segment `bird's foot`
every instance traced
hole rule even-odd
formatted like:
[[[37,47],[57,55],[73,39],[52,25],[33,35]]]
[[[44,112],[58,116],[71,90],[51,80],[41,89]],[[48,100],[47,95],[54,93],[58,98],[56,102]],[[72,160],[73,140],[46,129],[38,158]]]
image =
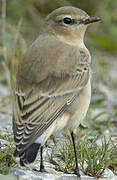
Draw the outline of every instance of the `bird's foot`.
[[[73,173],[66,172],[68,173],[66,174],[70,174],[74,175],[72,174],[77,175],[78,180],[82,179],[79,177],[81,177],[79,171],[79,169],[75,169]]]
[[[74,174],[77,175],[77,176],[79,179],[80,180],[80,176],[79,169],[76,168],[74,171]]]
[[[40,172],[42,173],[47,172],[42,164],[40,167]]]
[[[33,168],[35,169],[32,170],[43,173],[46,172],[47,174],[47,172],[44,167],[45,166],[40,166],[40,169]]]

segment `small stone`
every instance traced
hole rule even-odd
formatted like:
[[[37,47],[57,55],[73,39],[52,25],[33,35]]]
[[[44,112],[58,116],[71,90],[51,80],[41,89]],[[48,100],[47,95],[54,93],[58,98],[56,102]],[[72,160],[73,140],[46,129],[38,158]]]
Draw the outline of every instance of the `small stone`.
[[[100,180],[117,180],[117,177],[110,169],[106,168],[103,174],[103,177],[101,178],[98,179]]]
[[[0,180],[16,180],[18,179],[14,176],[8,175],[4,175],[0,174]]]

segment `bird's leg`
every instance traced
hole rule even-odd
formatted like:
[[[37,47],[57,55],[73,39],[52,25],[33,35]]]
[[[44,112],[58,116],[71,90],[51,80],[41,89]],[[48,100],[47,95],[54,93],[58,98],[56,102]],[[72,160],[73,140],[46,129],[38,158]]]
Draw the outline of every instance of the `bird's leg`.
[[[40,151],[40,172],[45,172],[44,166],[43,163],[43,146],[41,146]]]
[[[76,149],[75,140],[74,133],[72,131],[71,135],[74,149],[75,159],[76,167],[75,168],[75,172],[74,172],[79,178],[80,176],[78,164],[77,153]]]

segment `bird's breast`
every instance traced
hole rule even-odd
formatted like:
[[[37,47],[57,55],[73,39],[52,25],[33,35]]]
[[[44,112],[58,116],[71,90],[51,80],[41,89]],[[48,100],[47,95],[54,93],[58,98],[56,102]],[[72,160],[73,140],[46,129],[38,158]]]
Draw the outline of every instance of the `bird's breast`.
[[[68,129],[72,130],[71,131],[77,128],[78,126],[84,118],[86,114],[90,103],[91,95],[91,86],[90,79],[88,83],[86,86],[85,86],[83,90],[72,105],[70,107],[68,110],[68,111],[70,115],[70,117],[68,123]]]

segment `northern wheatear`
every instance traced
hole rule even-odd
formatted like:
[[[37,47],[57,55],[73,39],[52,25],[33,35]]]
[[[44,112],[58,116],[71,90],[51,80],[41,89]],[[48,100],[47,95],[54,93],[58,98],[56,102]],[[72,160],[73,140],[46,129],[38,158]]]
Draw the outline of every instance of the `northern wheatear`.
[[[30,47],[24,56],[19,65],[16,80],[16,86],[14,98],[13,119],[13,124],[14,140],[16,145],[16,149],[14,153],[14,157],[19,159],[21,167],[27,165],[25,164],[31,163],[35,160],[39,147],[41,152],[41,158],[40,171],[43,172],[44,170],[42,155],[43,146],[44,144],[50,136],[63,131],[69,130],[73,141],[76,162],[75,173],[79,176],[79,171],[74,137],[74,133],[77,129],[78,126],[84,118],[89,107],[91,95],[91,86],[90,82],[91,74],[91,57],[89,52],[84,43],[84,35],[88,25],[95,22],[100,21],[100,18],[90,17],[84,11],[74,7],[65,6],[55,10],[47,16],[42,30],[39,36]]]

